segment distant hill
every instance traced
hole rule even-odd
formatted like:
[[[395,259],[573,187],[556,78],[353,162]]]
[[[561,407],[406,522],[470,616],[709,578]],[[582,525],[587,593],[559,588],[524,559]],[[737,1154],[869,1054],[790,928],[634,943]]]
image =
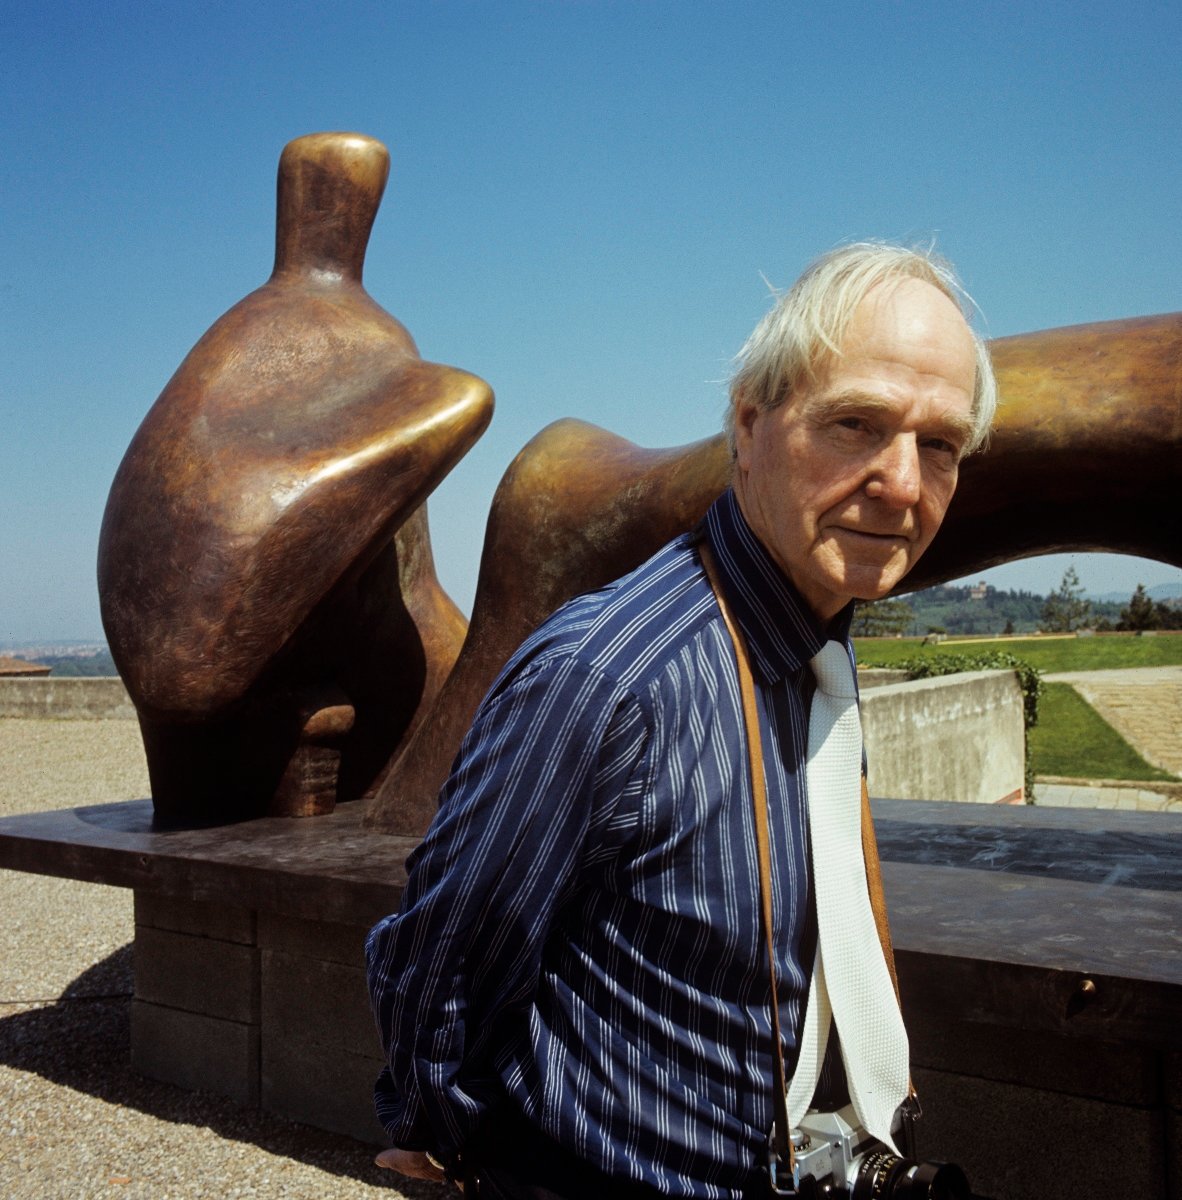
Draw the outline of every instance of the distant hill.
[[[92,655],[43,655],[36,660],[52,667],[52,675],[58,677],[102,677],[117,676],[118,672],[109,651],[105,648]]]
[[[901,596],[901,600],[911,608],[913,615],[905,634],[922,635],[933,629],[956,635],[989,635],[1010,632],[1017,634],[1035,633],[1042,625],[1046,596],[1023,590],[1001,590],[985,583],[972,586],[936,586]],[[1114,626],[1121,618],[1121,611],[1129,606],[1131,591],[1085,596],[1091,604],[1090,623],[1107,622]],[[1164,603],[1172,608],[1182,605],[1182,583],[1164,583],[1147,589],[1149,597],[1156,603]]]
[[[1040,626],[1046,596],[1022,590],[999,590],[990,585],[958,586],[941,585],[898,597],[912,609],[913,616],[905,635],[924,635],[933,626],[950,634],[983,635],[1004,633],[1009,624],[1015,634],[1034,633]],[[55,676],[114,676],[118,674],[106,643],[65,639],[54,642],[0,644],[0,652],[48,665]],[[1116,623],[1133,593],[1112,591],[1085,596],[1092,604],[1092,619]],[[1154,601],[1182,606],[1182,582],[1169,582],[1147,587],[1147,595]]]
[[[1154,585],[1146,588],[1147,595],[1154,601],[1166,601],[1182,598],[1182,583],[1173,582]],[[1131,593],[1113,592],[1108,592],[1097,595],[1088,595],[1088,599],[1101,602],[1119,603],[1123,606],[1128,604]]]
[[[902,600],[912,608],[913,617],[906,634],[923,635],[933,628],[954,635],[988,635],[1005,633],[1026,634],[1036,632],[1042,624],[1046,596],[1023,590],[1004,590],[981,584],[973,586],[937,586],[902,596]],[[1093,620],[1106,619],[1114,624],[1119,619],[1121,609],[1128,604],[1130,597],[1122,594],[1117,600],[1105,601],[1091,596]]]
[[[12,646],[7,652],[13,656],[50,667],[54,677],[107,677],[119,675],[106,644],[57,642],[50,644]]]

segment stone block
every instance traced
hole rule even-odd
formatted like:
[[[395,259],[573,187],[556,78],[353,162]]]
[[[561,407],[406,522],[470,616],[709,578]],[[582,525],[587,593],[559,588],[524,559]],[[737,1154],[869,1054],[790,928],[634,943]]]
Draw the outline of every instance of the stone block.
[[[131,1061],[134,1069],[147,1076],[190,1090],[200,1090],[227,1097],[247,1107],[256,1107],[260,1101],[259,1074],[260,1034],[257,1026],[164,1007],[137,999],[131,1003]]]
[[[913,1071],[924,1114],[917,1126],[917,1151],[921,1158],[956,1162],[965,1169],[975,1194],[997,1200],[1070,1200],[1099,1195],[1137,1196],[1139,1200],[1164,1200],[1168,1196],[1166,1176],[1167,1143],[1166,1109],[1128,1106],[919,1068]]]
[[[137,926],[145,926],[252,946],[256,940],[256,915],[252,910],[234,905],[200,902],[138,889],[135,892],[135,922]]]
[[[1050,1032],[953,1019],[935,1020],[925,1014],[924,1018],[908,1021],[911,1057],[914,1066],[1119,1103],[1152,1107],[1163,1103],[1159,1055],[1149,1047],[1060,1036]]]
[[[1025,734],[1022,692],[1012,671],[977,671],[872,687],[862,695],[861,712],[871,791],[873,796],[995,804],[1024,786]]]
[[[264,911],[258,917],[258,942],[261,947],[355,967],[364,967],[364,943],[370,926],[311,920]]]
[[[345,1052],[324,1045],[288,1043],[269,1029],[262,1048],[261,1085],[261,1102],[264,1109],[315,1127],[347,1135],[374,1145],[386,1145],[388,1141],[374,1114],[373,1085],[383,1066],[379,1058]]]
[[[1170,1200],[1182,1200],[1182,1112],[1176,1109],[1169,1109],[1166,1114],[1167,1176],[1169,1183],[1167,1194]]]
[[[349,1053],[375,1056],[381,1053],[371,1013],[364,969],[273,950],[262,950],[261,1018],[269,1040],[277,1038],[286,1044],[324,1047]]]
[[[1172,1050],[1166,1051],[1163,1057],[1164,1102],[1167,1106],[1182,1112],[1182,1051]]]
[[[259,977],[258,952],[255,947],[144,926],[137,928],[134,948],[135,995],[137,999],[181,1010],[248,1024],[257,1024],[259,1019]]]

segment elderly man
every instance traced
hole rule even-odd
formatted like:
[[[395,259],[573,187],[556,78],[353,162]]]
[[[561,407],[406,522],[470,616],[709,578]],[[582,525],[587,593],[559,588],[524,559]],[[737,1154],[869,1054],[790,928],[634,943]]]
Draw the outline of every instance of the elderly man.
[[[412,857],[402,911],[374,928],[367,950],[374,1009],[389,1063],[377,1086],[377,1110],[394,1144],[378,1161],[414,1177],[466,1179],[470,1193],[493,1197],[744,1197],[767,1194],[767,1149],[778,1091],[773,1016],[777,1017],[794,1124],[807,1105],[852,1102],[865,1128],[886,1141],[908,1088],[906,1039],[880,949],[846,944],[854,935],[826,914],[826,894],[854,895],[867,922],[866,873],[857,844],[857,802],[809,796],[812,758],[831,752],[814,716],[814,658],[850,677],[852,600],[886,596],[931,543],[955,489],[960,460],[986,437],[997,395],[986,349],[965,320],[959,287],[946,264],[910,250],[868,243],[841,248],[815,263],[760,324],[740,354],[729,417],[734,479],[696,531],[676,540],[627,577],[567,604],[528,639],[492,686],[461,749],[432,827]],[[738,661],[749,660],[762,761],[749,765]],[[755,784],[766,803],[769,934],[761,906]],[[855,835],[834,860],[819,845],[836,819],[838,838]],[[847,1007],[844,992],[878,991],[868,1010]],[[842,797],[860,791],[856,760],[838,785]],[[727,604],[737,635],[730,637],[719,604]]]

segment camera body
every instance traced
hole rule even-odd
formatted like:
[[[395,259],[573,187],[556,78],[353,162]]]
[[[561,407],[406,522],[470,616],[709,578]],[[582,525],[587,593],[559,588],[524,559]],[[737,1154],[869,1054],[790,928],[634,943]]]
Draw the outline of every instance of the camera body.
[[[881,1143],[861,1127],[852,1104],[836,1111],[810,1110],[792,1132],[797,1177],[802,1182],[813,1181],[815,1194],[824,1196],[827,1192],[836,1196],[851,1193],[863,1156],[882,1147]],[[808,1194],[802,1185],[801,1194]]]
[[[835,1111],[810,1110],[792,1132],[796,1169],[796,1194],[804,1200],[825,1198],[859,1200],[914,1200],[970,1200],[971,1190],[962,1170],[953,1164],[929,1162],[919,1163],[896,1155],[861,1126],[852,1104]]]

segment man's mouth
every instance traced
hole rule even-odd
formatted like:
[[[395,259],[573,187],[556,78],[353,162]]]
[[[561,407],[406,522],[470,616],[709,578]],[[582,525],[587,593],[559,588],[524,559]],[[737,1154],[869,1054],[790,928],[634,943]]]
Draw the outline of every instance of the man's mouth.
[[[880,543],[897,542],[909,543],[913,540],[912,536],[905,532],[887,532],[840,526],[835,528],[843,534]]]

